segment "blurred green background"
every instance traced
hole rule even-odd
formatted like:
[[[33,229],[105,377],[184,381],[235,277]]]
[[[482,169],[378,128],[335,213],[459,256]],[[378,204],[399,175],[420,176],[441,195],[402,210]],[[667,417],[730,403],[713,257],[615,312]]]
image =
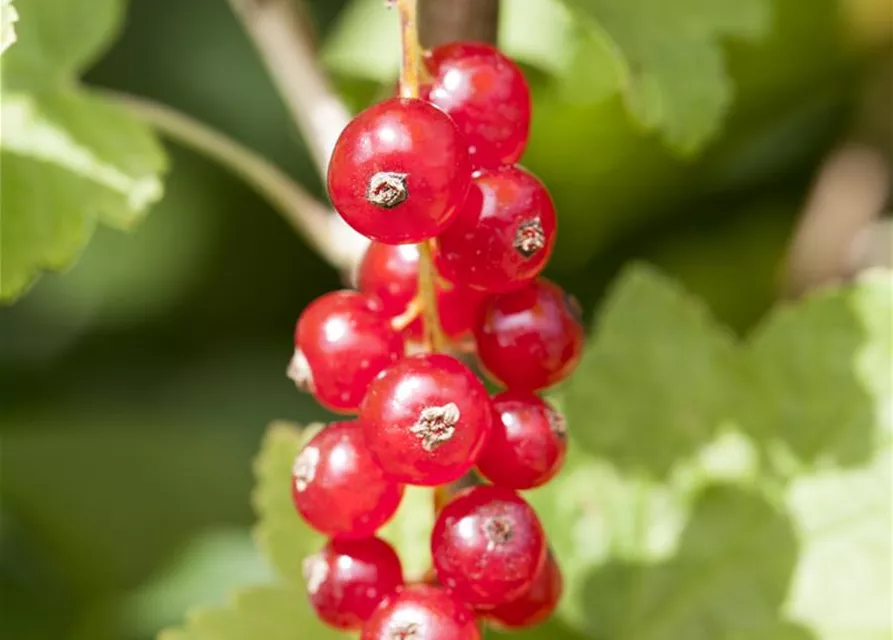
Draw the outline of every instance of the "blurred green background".
[[[230,586],[265,581],[269,573],[249,543],[251,460],[267,422],[282,418],[306,423],[326,416],[284,376],[295,317],[312,298],[341,285],[339,275],[314,255],[266,203],[236,179],[204,159],[169,144],[172,164],[164,200],[132,236],[101,228],[77,265],[64,275],[44,277],[28,296],[0,313],[0,447],[3,495],[0,507],[0,614],[4,638],[30,639],[139,640],[180,619],[188,604],[220,601]],[[890,156],[890,16],[888,0],[774,0],[771,33],[759,42],[725,45],[737,96],[721,134],[696,158],[680,158],[632,122],[619,96],[601,97],[584,59],[574,62],[581,70],[558,79],[532,55],[528,69],[535,96],[534,134],[524,163],[549,185],[559,209],[561,233],[550,275],[576,293],[590,315],[619,266],[634,259],[655,263],[704,297],[722,321],[744,332],[778,296],[786,247],[817,167],[832,149],[846,140],[866,142]],[[197,116],[271,158],[322,197],[321,183],[257,56],[225,3],[219,0],[132,0],[122,38],[85,78],[89,83],[147,96]],[[379,86],[334,55],[339,85],[356,108],[380,93]],[[342,0],[316,0],[309,3],[322,40],[330,33],[349,39]],[[549,28],[502,34],[502,38],[550,53]]]

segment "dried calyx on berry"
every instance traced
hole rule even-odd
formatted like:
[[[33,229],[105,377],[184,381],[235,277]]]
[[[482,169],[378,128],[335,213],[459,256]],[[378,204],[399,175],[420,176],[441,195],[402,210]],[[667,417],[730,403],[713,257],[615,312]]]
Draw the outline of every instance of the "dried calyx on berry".
[[[419,242],[436,236],[451,223],[465,198],[471,182],[471,167],[465,142],[449,115],[424,101],[417,99],[393,98],[366,109],[351,121],[337,140],[328,170],[327,183],[332,204],[350,226],[370,238],[391,244]]]
[[[467,367],[452,357],[440,354],[420,354],[407,357],[386,370],[371,384],[360,411],[360,421],[363,425],[369,450],[386,474],[400,481],[417,485],[434,486],[457,480],[472,468],[492,428],[493,412],[485,387]]]

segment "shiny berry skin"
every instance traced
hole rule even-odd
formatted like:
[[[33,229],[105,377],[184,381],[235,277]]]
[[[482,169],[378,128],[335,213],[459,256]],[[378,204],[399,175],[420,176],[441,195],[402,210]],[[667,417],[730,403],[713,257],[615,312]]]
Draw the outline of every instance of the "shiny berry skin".
[[[403,487],[385,476],[366,448],[362,429],[357,422],[337,422],[328,425],[313,437],[296,457],[292,473],[292,497],[296,509],[308,524],[316,530],[333,537],[358,538],[368,537],[389,520],[399,506],[403,492]]]
[[[438,237],[436,258],[439,271],[448,279],[472,288],[490,292],[503,292],[519,288],[537,276],[546,265],[554,247],[556,235],[556,216],[554,206],[546,188],[535,176],[520,167],[506,166],[494,170],[484,171],[475,177],[468,197],[454,223]]]
[[[583,346],[584,336],[576,301],[550,281],[540,278],[519,290],[495,296],[489,301],[474,332],[481,364],[492,377],[509,388],[523,390],[536,390],[550,386],[564,379],[572,372],[579,360]]]
[[[491,296],[486,293],[470,289],[457,284],[452,284],[445,282],[436,284],[436,298],[441,329],[449,338],[456,339],[470,334],[483,311],[484,306]],[[412,340],[421,340],[423,333],[423,327],[421,318],[409,326],[405,334],[406,338]]]
[[[497,49],[484,43],[460,42],[435,48],[425,60],[433,79],[432,83],[424,88],[423,97],[442,109],[451,116],[468,142],[473,164],[477,167],[483,167],[515,163],[522,156],[529,136],[531,113],[531,100],[529,87],[519,67]]]
[[[473,611],[469,607],[441,588],[422,584],[406,587],[395,597],[380,606],[363,627],[360,640],[480,640],[481,636]]]
[[[532,585],[513,601],[499,605],[485,613],[489,621],[504,629],[523,629],[536,626],[548,620],[554,612],[560,600],[563,590],[563,581],[561,571],[552,553],[547,553],[546,560],[536,577]]]
[[[371,107],[356,116],[343,131],[336,143],[328,170],[328,190],[333,205],[349,225],[367,237],[391,244],[419,242],[437,235],[452,221],[465,198],[470,184],[471,168],[465,141],[448,115],[425,101],[417,99],[392,98]]]
[[[496,417],[492,432],[478,460],[478,469],[481,474],[496,485],[518,490],[530,489],[546,483],[558,472],[564,459],[567,446],[566,424],[563,416],[546,402],[529,392],[510,390],[495,396],[492,400]]]
[[[371,384],[360,409],[360,421],[364,428],[368,449],[388,476],[398,481],[418,485],[433,486],[457,480],[473,466],[492,428],[493,410],[485,388],[470,370],[454,358],[441,354],[420,354],[405,358],[380,374]]]
[[[356,411],[371,381],[380,371],[400,358],[404,351],[404,338],[393,329],[380,301],[375,297],[352,291],[336,291],[324,295],[312,302],[299,317],[295,330],[295,353],[289,367],[289,375],[300,388],[310,391],[319,402],[331,410],[342,412]]]
[[[375,295],[382,301],[386,315],[392,317],[402,314],[417,294],[419,253],[417,244],[389,245],[373,241],[366,250],[357,270],[357,286],[363,292]],[[485,293],[443,281],[436,282],[435,289],[441,328],[448,337],[457,338],[470,332],[488,297]],[[407,339],[420,340],[422,336],[422,320],[417,318],[403,332]]]
[[[362,292],[377,296],[382,302],[385,314],[391,317],[402,314],[417,292],[420,253],[417,244],[391,245],[373,241],[368,246],[359,264],[356,274],[356,286]]]
[[[478,486],[463,491],[444,507],[437,519],[432,534],[431,543],[433,562],[439,581],[462,600],[475,607],[495,606],[515,599],[531,586],[544,561],[546,553],[545,533],[533,509],[513,490],[495,486]]]
[[[356,540],[331,539],[319,553],[306,557],[303,563],[303,572],[310,602],[319,617],[330,626],[343,630],[359,629],[383,600],[392,597],[403,584],[402,568],[397,553],[385,542],[375,537]]]

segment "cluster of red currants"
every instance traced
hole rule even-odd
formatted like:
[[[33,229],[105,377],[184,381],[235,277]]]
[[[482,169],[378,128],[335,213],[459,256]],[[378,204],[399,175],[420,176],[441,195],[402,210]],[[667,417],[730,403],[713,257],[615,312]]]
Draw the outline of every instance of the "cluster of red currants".
[[[307,307],[298,320],[290,376],[329,410],[358,414],[358,420],[330,424],[309,441],[294,462],[292,493],[297,512],[313,527],[332,539],[304,564],[310,601],[323,621],[342,629],[360,629],[365,640],[471,640],[479,638],[478,618],[504,628],[529,628],[550,616],[561,594],[561,576],[536,513],[517,492],[542,485],[557,473],[566,451],[566,424],[560,413],[534,393],[566,378],[579,359],[584,337],[576,306],[560,287],[539,277],[555,242],[556,218],[550,195],[537,178],[517,165],[526,144],[530,125],[530,93],[520,69],[493,46],[460,42],[435,49],[424,57],[427,74],[420,99],[391,98],[362,112],[346,127],[335,147],[327,178],[332,204],[349,224],[373,240],[356,273],[357,289],[327,293]],[[431,537],[433,571],[429,580],[405,586],[400,561],[391,546],[374,535],[396,512],[405,485],[438,486],[456,482],[474,468],[489,483],[462,490],[440,509]],[[455,344],[471,336],[481,369],[507,390],[492,397],[469,367],[451,354],[423,352],[407,355],[407,344],[419,341],[423,327],[418,315],[421,254],[417,242],[432,247],[436,304],[441,329]]]

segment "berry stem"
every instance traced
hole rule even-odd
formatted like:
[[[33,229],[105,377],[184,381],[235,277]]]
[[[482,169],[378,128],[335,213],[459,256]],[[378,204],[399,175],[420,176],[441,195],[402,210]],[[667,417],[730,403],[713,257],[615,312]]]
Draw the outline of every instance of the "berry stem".
[[[418,98],[420,81],[422,51],[418,34],[417,7],[417,0],[397,0],[397,5],[400,16],[401,28],[402,56],[399,83],[400,83],[400,95],[404,98]]]
[[[438,311],[435,285],[436,271],[433,261],[430,241],[426,241],[419,244],[420,257],[419,262],[419,276],[418,293],[421,305],[423,324],[423,332],[425,345],[432,351],[442,351],[445,347],[447,341],[440,324]]]
[[[350,119],[350,113],[319,64],[307,17],[307,10],[303,3],[292,0],[229,0],[230,5],[260,54],[272,79],[290,112],[320,172],[324,176],[336,140]]]
[[[418,98],[419,94],[422,62],[422,50],[418,35],[417,0],[397,0],[397,8],[400,13],[402,56],[399,82],[401,98]],[[433,263],[431,245],[428,240],[418,244],[420,254],[418,294],[423,321],[424,341],[426,347],[432,351],[442,351],[446,345],[446,340],[441,327],[438,315],[435,284],[438,277]]]
[[[363,254],[368,242],[344,223],[341,217],[317,199],[272,162],[217,130],[198,120],[169,106],[138,96],[91,87],[126,110],[133,116],[151,126],[168,138],[213,160],[239,177],[270,203],[310,246],[329,263],[345,270],[352,268]]]

